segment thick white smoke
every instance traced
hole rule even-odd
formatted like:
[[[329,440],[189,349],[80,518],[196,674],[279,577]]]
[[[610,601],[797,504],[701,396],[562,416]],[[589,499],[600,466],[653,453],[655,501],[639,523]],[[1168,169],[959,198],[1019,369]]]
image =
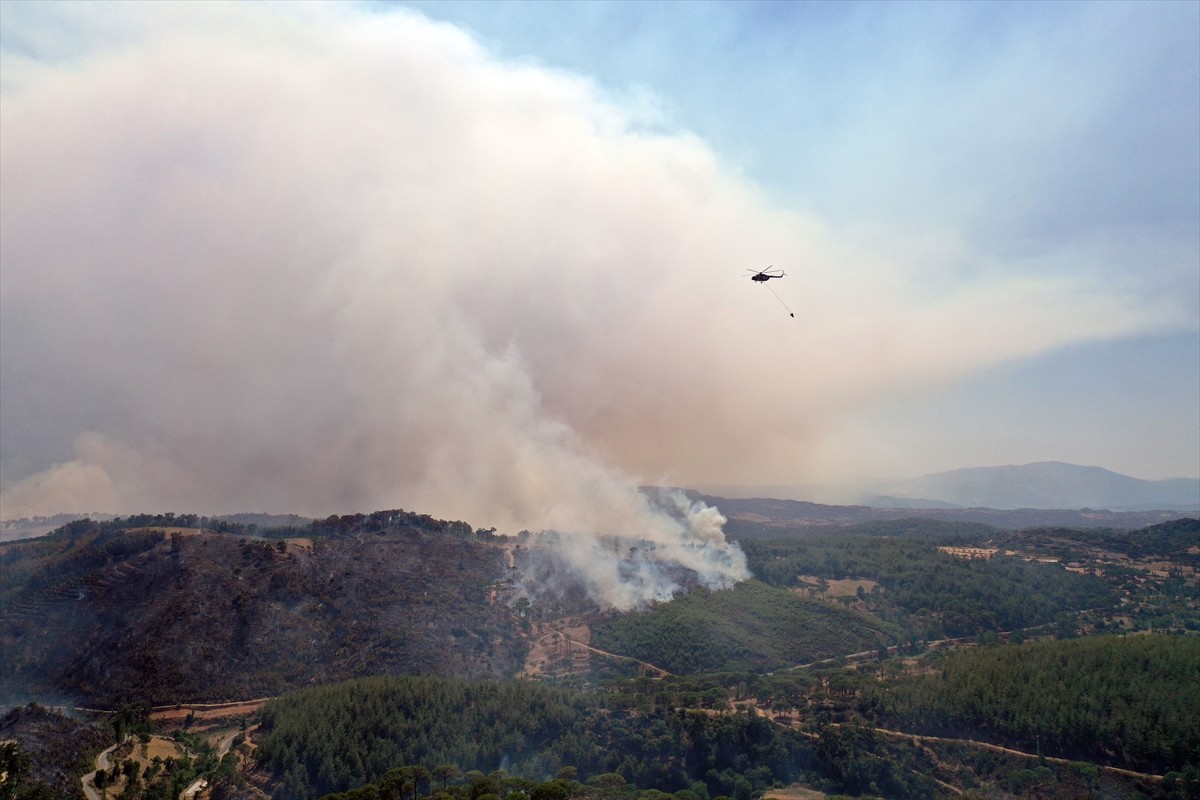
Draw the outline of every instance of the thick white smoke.
[[[559,531],[566,560],[587,572],[603,602],[625,608],[672,591],[671,564],[716,587],[745,577],[744,561],[724,540],[712,509],[661,510],[637,492],[638,483],[789,482],[846,457],[837,440],[844,415],[889,393],[1071,341],[1134,329],[1152,313],[1067,282],[1020,279],[995,269],[951,292],[934,291],[919,278],[973,259],[953,237],[906,242],[846,236],[772,205],[692,135],[657,132],[585,80],[544,69],[498,62],[461,32],[401,10],[364,14],[349,6],[201,5],[70,6],[82,45],[72,58],[33,65],[6,56],[0,133],[3,486],[0,513],[7,518],[67,511],[277,511],[314,515],[399,507],[504,530]],[[794,321],[742,273],[770,263],[788,268]],[[608,558],[602,536],[649,543],[637,558]]]
[[[605,608],[628,610],[671,599],[679,591],[696,585],[718,591],[750,577],[743,551],[734,543],[727,542],[722,529],[725,519],[717,510],[699,501],[691,501],[680,491],[660,490],[651,496],[639,495],[632,500],[628,522],[582,535],[578,532],[543,531],[526,544],[521,559],[521,592],[535,599],[568,600],[577,592]]]

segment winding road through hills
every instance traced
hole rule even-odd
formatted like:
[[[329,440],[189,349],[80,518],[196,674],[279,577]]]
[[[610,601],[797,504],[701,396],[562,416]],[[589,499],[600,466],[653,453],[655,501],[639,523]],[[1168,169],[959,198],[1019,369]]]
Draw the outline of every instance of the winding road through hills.
[[[102,792],[95,787],[95,775],[101,770],[110,770],[113,766],[109,761],[109,755],[115,750],[129,740],[128,734],[123,741],[115,744],[100,753],[96,758],[96,769],[81,778],[82,788],[88,800],[102,800]]]
[[[157,707],[152,716],[159,719],[182,718],[192,712],[197,719],[227,716],[231,713],[250,713],[259,709],[269,698],[257,698],[250,700],[210,704],[182,704]],[[105,793],[98,789],[95,782],[96,775],[102,770],[108,771],[114,767],[112,753],[134,737],[128,734],[123,742],[112,745],[97,755],[94,762],[94,769],[80,778],[83,791],[87,800],[104,800]],[[243,730],[235,730],[225,733],[216,744],[216,757],[220,758],[229,753],[239,735],[247,735],[257,729],[257,724]],[[182,800],[191,800],[207,786],[207,780],[200,778],[190,784],[180,795]],[[96,713],[112,713],[107,711],[89,709]]]

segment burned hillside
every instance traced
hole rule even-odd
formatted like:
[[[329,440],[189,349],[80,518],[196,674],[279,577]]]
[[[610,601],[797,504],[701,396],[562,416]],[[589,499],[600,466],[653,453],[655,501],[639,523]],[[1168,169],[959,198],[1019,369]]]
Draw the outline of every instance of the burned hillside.
[[[0,631],[0,695],[9,701],[68,699],[85,703],[213,701],[259,696],[360,675],[398,673],[486,677],[513,674],[522,664],[525,648],[510,610],[498,600],[494,586],[506,578],[505,551],[487,533],[446,525],[412,526],[397,518],[366,533],[362,524],[347,524],[334,535],[267,539],[188,528],[123,528],[90,524],[70,526],[43,540],[5,544]]]

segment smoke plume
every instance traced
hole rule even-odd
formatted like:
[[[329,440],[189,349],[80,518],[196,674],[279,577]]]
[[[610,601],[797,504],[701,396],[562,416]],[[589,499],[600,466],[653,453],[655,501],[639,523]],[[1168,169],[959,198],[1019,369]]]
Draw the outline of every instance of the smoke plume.
[[[568,602],[585,598],[606,608],[628,610],[668,600],[679,591],[697,586],[719,591],[749,577],[745,555],[736,544],[727,542],[721,528],[726,520],[717,510],[701,502],[689,500],[681,491],[658,490],[655,496],[641,496],[627,527],[616,526],[584,535],[542,531],[522,546],[520,591],[531,599]]]
[[[775,207],[693,135],[672,131],[577,76],[496,60],[462,32],[403,10],[366,14],[348,6],[202,5],[71,7],[77,46],[34,64],[6,54],[2,119],[2,347],[3,517],[69,511],[279,511],[313,515],[400,507],[501,530],[558,531],[562,558],[586,574],[590,592],[619,608],[673,592],[676,564],[708,586],[723,586],[746,576],[742,554],[726,544],[714,509],[648,502],[638,483],[788,482],[849,459],[842,421],[885,395],[1072,341],[1136,329],[1150,312],[1072,282],[990,272],[951,291],[933,291],[927,278],[973,257],[954,237],[876,242]],[[770,263],[788,268],[790,318],[743,271]]]

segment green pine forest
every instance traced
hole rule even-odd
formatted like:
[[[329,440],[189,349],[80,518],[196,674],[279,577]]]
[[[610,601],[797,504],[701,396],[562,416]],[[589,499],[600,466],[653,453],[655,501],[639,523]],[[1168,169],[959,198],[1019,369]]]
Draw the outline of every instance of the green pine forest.
[[[648,610],[611,618],[593,628],[593,645],[633,657],[675,673],[734,671],[762,672],[783,668],[803,662],[871,648],[894,640],[900,629],[867,613],[806,598],[752,579],[725,591],[715,592],[699,589]]]
[[[1200,640],[1183,636],[1150,634],[984,646],[947,655],[935,673],[901,676],[829,671],[820,676],[721,676],[642,681],[596,691],[523,682],[473,683],[441,678],[377,677],[299,692],[270,704],[264,712],[259,762],[281,778],[275,797],[389,797],[384,785],[397,765],[418,769],[412,797],[450,789],[428,775],[455,775],[459,795],[477,800],[482,794],[527,797],[535,784],[560,780],[565,771],[584,778],[584,794],[588,780],[601,778],[633,795],[649,790],[676,795],[677,800],[750,799],[770,788],[799,781],[828,790],[893,797],[930,797],[938,791],[929,754],[882,741],[875,728],[942,737],[981,739],[1073,762],[1060,777],[1050,770],[1039,789],[1052,797],[1079,776],[1099,778],[1098,765],[1116,765],[1170,778],[1150,784],[1146,797],[1182,797],[1199,785],[1200,723],[1193,712],[1200,700]],[[717,712],[703,707],[709,686],[728,696],[758,693],[812,721],[799,726],[783,725],[745,703]],[[1023,771],[1001,764],[980,770],[994,787]],[[490,792],[474,784],[491,775]]]
[[[1195,525],[1167,525],[1132,534],[1109,531],[999,531],[975,525],[923,525],[908,522],[741,541],[756,579],[722,592],[698,590],[638,612],[600,617],[592,626],[592,646],[633,658],[670,674],[594,669],[591,680],[464,685],[435,678],[370,679],[295,695],[270,706],[264,714],[263,762],[280,778],[275,797],[379,798],[432,796],[526,798],[574,797],[748,800],[792,782],[850,796],[905,798],[947,796],[951,784],[982,797],[1190,797],[1200,788],[1200,673],[1196,584],[1182,580],[1200,536]],[[1140,558],[1174,558],[1180,569],[1151,586],[1114,567],[1064,570],[1064,561],[1087,559],[1103,548],[1124,548]],[[964,559],[942,548],[985,545],[1000,551],[988,559]],[[832,598],[819,587],[847,579],[861,582],[855,593]],[[354,757],[342,758],[330,743],[349,741]],[[931,640],[957,640],[953,649],[927,649]],[[987,742],[998,749],[975,751],[957,741]],[[1121,779],[1112,766],[1154,777]],[[1001,746],[1037,757],[1003,756]],[[842,656],[866,653],[871,656],[852,664]],[[440,769],[447,782],[425,777]]]
[[[339,517],[276,529],[171,514],[71,524],[44,538],[0,546],[0,690],[43,696],[85,691],[90,707],[122,707],[117,717],[96,716],[92,730],[172,737],[192,755],[122,778],[120,800],[172,799],[203,778],[202,800],[752,800],[796,783],[831,796],[897,798],[1188,798],[1200,791],[1200,520],[1184,519],[1136,530],[1045,528],[1015,530],[912,519],[849,526],[769,529],[740,540],[754,578],[722,592],[698,589],[630,613],[603,612],[579,598],[521,596],[505,553],[528,541],[401,511]],[[254,715],[223,723],[242,731],[224,756],[196,729],[151,715],[150,706],[271,696]],[[53,752],[16,735],[0,753],[0,798],[57,797],[32,752]],[[38,720],[34,706],[5,719]]]

